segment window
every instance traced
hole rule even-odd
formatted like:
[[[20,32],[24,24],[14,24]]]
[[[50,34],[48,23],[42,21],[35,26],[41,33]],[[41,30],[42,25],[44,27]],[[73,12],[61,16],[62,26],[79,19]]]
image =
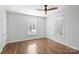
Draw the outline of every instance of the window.
[[[37,34],[36,27],[36,18],[34,17],[30,17],[28,20],[28,35],[36,35]]]

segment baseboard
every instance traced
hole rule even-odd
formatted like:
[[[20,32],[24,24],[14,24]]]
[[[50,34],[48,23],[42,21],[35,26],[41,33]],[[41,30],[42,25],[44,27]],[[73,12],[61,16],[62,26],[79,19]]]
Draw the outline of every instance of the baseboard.
[[[0,55],[3,49],[6,45],[6,42],[0,50]]]
[[[8,42],[7,40],[7,44],[10,43],[18,42],[22,41],[31,40],[42,38],[47,38],[45,37],[39,37],[35,38],[28,38],[20,40],[12,41]]]
[[[73,49],[78,50],[79,50],[79,48],[77,48],[68,44],[67,43],[56,40],[56,38],[51,38],[47,37],[47,38],[55,41],[59,43],[67,46]]]

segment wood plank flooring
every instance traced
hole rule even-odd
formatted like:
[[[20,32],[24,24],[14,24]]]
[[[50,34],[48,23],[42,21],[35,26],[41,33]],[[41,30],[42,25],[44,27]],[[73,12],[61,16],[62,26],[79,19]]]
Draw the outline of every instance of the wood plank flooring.
[[[37,39],[29,40],[19,42],[11,43],[7,44],[4,48],[2,52],[2,54],[78,54],[79,52],[79,51],[78,51],[67,46],[61,44],[49,39],[45,38],[41,38]]]

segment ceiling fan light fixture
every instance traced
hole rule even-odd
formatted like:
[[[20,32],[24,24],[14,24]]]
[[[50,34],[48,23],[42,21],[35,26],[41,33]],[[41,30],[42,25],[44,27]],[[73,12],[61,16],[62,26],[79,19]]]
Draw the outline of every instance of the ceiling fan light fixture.
[[[44,9],[36,9],[40,11],[44,11],[45,15],[47,15],[47,11],[49,11],[54,10],[59,8],[57,7],[55,7],[47,8],[51,5],[47,6],[49,5],[44,5]]]

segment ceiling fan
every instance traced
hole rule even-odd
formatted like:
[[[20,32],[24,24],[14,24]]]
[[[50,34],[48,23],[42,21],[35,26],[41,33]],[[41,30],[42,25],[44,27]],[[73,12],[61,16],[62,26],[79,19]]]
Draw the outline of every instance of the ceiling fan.
[[[46,12],[45,13],[45,15],[47,15],[47,11],[51,11],[52,10],[58,9],[58,7],[56,7],[48,8],[48,5],[44,5],[44,9],[37,9],[37,10]]]

